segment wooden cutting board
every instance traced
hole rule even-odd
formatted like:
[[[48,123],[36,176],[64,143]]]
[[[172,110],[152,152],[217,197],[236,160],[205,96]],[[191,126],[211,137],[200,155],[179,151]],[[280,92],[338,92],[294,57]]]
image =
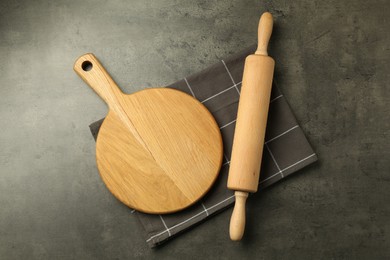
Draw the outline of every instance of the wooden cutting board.
[[[200,199],[210,188],[216,179],[221,166],[223,155],[223,149],[222,140],[219,128],[210,112],[198,101],[191,96],[177,90],[165,88],[153,88],[140,91],[130,95],[122,93],[119,88],[93,54],[85,54],[75,62],[74,69],[79,76],[106,102],[109,108],[109,112],[100,129],[96,146],[96,156],[98,169],[102,179],[110,191],[115,197],[128,206],[142,212],[156,214],[171,213],[186,208]]]

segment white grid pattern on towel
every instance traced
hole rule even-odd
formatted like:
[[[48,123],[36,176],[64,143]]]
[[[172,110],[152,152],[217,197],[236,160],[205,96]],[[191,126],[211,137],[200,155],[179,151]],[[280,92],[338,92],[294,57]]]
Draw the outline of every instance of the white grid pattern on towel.
[[[223,93],[228,91],[233,88],[237,88],[237,87],[234,83],[234,85],[226,89],[223,89],[225,90],[218,92],[220,93],[217,93],[214,95],[205,99],[206,100],[201,101],[201,103],[205,103],[205,102],[210,100],[217,96],[218,96]],[[241,84],[241,82],[237,83],[240,84]]]
[[[269,102],[271,103],[278,99],[282,97],[284,95],[280,95],[276,97]]]
[[[209,213],[207,209],[203,203],[201,203],[202,206],[207,215],[208,217],[209,215]]]
[[[165,222],[162,216],[163,215],[159,215],[160,218],[163,224],[167,231],[169,236],[171,236],[171,235],[170,231]]]
[[[265,145],[270,155],[278,170],[278,173],[280,173],[282,178],[284,177],[284,176],[275,158],[268,145],[268,143],[265,143]]]
[[[165,228],[163,231],[150,237],[145,241],[147,242],[168,232],[168,237],[172,236],[171,230],[172,230],[186,223],[191,220],[200,216],[205,213],[207,218],[209,215],[209,210],[221,204],[234,199],[234,195],[233,195],[207,208],[202,202],[203,211],[200,212],[189,218],[170,227],[167,226],[162,215],[159,215],[162,222]],[[282,178],[284,178],[283,172],[308,159],[316,155],[314,153],[291,165],[283,169],[280,168],[273,154],[268,145],[271,142],[277,139],[295,129],[300,126],[296,125],[291,128],[280,134],[266,141],[265,145],[271,156],[273,161],[279,171],[258,183],[261,184],[270,180],[279,175]],[[222,91],[202,101],[203,103],[216,97],[235,87],[239,95],[240,93],[237,87],[241,82],[236,84],[225,62],[221,60],[227,72],[233,83],[233,85]],[[183,78],[186,84],[194,98],[196,97],[191,86],[186,78]],[[222,129],[236,122],[236,119],[220,127]],[[271,100],[270,103],[274,102],[284,95],[279,95]],[[224,154],[226,161],[223,165],[230,164],[230,161],[224,152]]]
[[[221,60],[221,61],[223,64],[229,76],[232,81],[234,86],[236,89],[238,94],[240,95],[240,92],[237,86],[237,85],[241,83],[241,82],[236,84],[233,78],[231,73],[228,68],[225,62],[223,61],[225,60]]]
[[[185,81],[193,97],[196,98],[196,97],[193,91],[186,78],[184,78]]]

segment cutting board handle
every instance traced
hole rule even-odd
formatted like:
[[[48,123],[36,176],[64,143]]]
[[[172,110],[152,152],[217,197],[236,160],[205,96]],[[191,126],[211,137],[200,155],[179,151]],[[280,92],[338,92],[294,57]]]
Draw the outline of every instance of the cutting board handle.
[[[117,104],[117,97],[123,94],[117,85],[110,76],[95,56],[91,52],[83,55],[77,59],[74,65],[74,71],[95,91],[108,105],[111,108]]]
[[[268,56],[268,54],[267,50],[269,41],[272,33],[273,25],[273,18],[271,13],[267,12],[264,12],[260,18],[260,19],[258,27],[258,46],[256,51],[255,54]]]

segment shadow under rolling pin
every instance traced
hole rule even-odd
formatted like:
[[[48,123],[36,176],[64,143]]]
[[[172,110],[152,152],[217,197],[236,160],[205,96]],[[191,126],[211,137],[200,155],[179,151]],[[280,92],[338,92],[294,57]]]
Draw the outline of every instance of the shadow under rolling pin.
[[[229,189],[235,190],[236,201],[230,223],[230,238],[233,240],[241,240],[244,233],[245,225],[245,204],[249,192],[253,193],[257,191],[258,187],[265,134],[273,77],[275,61],[268,56],[267,49],[273,26],[273,18],[270,13],[264,12],[260,19],[258,29],[258,46],[255,54],[250,55],[246,58],[245,63],[235,131],[233,145],[228,181],[227,185]]]

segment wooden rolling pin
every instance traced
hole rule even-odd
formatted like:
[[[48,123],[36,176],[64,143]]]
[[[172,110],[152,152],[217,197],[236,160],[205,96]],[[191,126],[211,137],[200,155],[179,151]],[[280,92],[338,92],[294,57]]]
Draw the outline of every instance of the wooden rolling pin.
[[[258,187],[265,134],[275,62],[267,53],[267,47],[272,32],[273,24],[273,18],[271,14],[266,12],[260,18],[258,30],[258,46],[255,54],[248,56],[245,61],[241,92],[237,117],[228,181],[228,188],[235,191],[235,198],[236,200],[230,224],[230,236],[232,240],[240,240],[243,235],[245,227],[245,204],[249,192],[253,193],[257,191]]]

